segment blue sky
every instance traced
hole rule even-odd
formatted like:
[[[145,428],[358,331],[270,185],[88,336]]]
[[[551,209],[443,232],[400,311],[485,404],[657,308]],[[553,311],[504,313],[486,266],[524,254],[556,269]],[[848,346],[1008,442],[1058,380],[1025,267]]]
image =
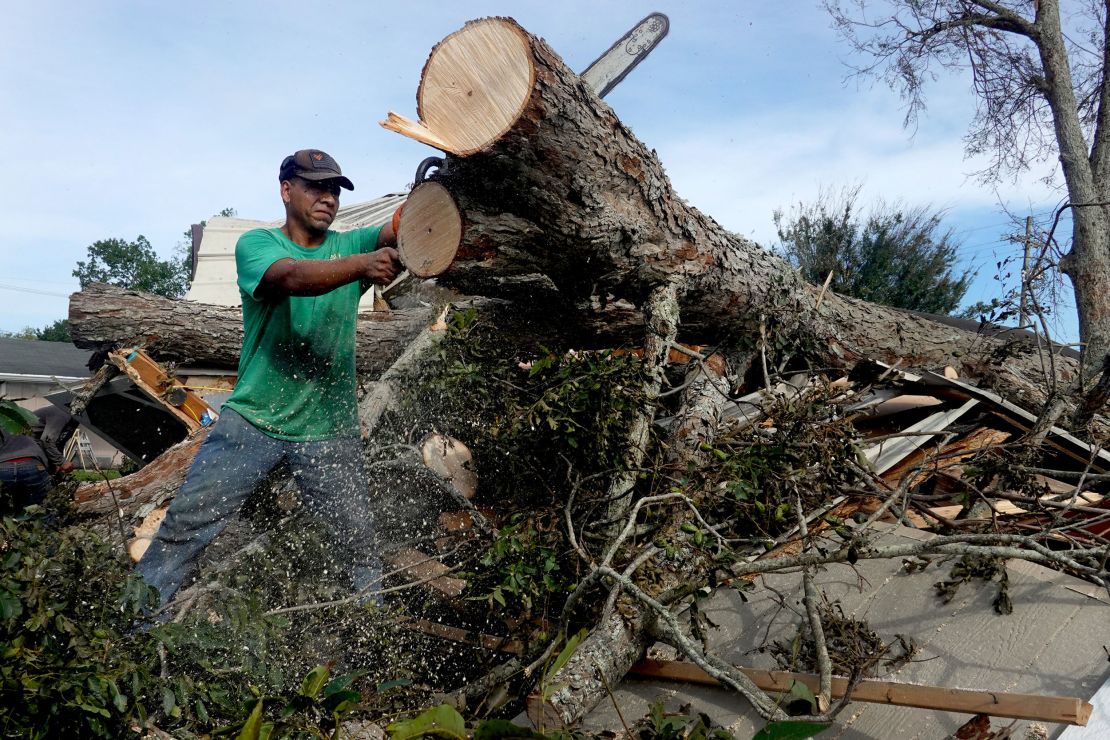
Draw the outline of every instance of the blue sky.
[[[358,187],[345,204],[401,189],[411,180],[415,164],[434,151],[377,126],[389,110],[415,117],[415,94],[423,64],[432,45],[471,18],[507,14],[550,43],[574,69],[581,70],[640,18],[653,10],[668,13],[672,30],[659,47],[606,98],[647,147],[656,149],[679,194],[729,228],[770,246],[774,240],[772,211],[812,198],[820,188],[862,183],[865,203],[877,198],[946,208],[968,264],[982,267],[968,302],[995,295],[994,262],[1016,249],[1004,239],[1011,231],[999,203],[1019,214],[1052,212],[1062,195],[1030,175],[988,189],[967,176],[981,165],[964,158],[962,138],[974,110],[966,79],[942,77],[930,90],[928,111],[913,132],[903,129],[899,97],[883,85],[848,78],[849,56],[816,2],[770,3],[734,0],[619,2],[354,2],[69,2],[41,0],[5,10],[5,43],[0,50],[0,136],[8,163],[0,185],[0,330],[44,325],[67,314],[67,295],[78,287],[70,271],[98,238],[145,236],[167,257],[189,225],[230,205],[247,218],[280,218],[275,170],[282,157],[300,147],[320,147],[335,156]],[[1074,319],[1061,325],[1063,335],[1075,335]]]

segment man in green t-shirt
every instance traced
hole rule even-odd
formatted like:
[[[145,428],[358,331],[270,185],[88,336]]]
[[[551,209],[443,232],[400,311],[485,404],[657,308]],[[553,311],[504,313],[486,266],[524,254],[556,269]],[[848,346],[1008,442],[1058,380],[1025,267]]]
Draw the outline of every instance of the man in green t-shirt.
[[[251,230],[240,238],[234,251],[245,327],[236,387],[223,407],[220,418],[201,447],[155,538],[136,568],[159,591],[164,604],[175,594],[196,558],[226,525],[259,483],[278,465],[287,464],[301,491],[304,508],[329,527],[339,562],[354,564],[349,568],[354,588],[365,593],[374,584],[379,574],[364,457],[360,443],[355,391],[355,329],[359,299],[371,283],[387,284],[400,270],[392,224],[340,232],[329,230],[337,212],[340,188],[354,189],[333,158],[321,151],[308,148],[285,158],[279,169],[280,190],[287,217],[281,228]]]

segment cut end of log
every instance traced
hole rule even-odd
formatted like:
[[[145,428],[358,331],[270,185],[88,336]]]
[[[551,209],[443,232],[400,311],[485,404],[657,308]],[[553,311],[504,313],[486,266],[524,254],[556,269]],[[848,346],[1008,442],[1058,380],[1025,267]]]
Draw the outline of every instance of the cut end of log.
[[[426,182],[413,189],[402,211],[397,238],[398,250],[402,263],[414,275],[423,279],[439,275],[449,267],[455,258],[463,236],[463,228],[461,214],[453,198],[446,188],[436,182]]]
[[[130,541],[127,546],[128,553],[131,560],[135,563],[139,562],[149,547],[152,541],[150,537],[139,537]]]
[[[517,119],[530,99],[535,80],[535,70],[527,35],[513,20],[504,18],[487,18],[471,22],[447,37],[434,48],[424,68],[418,93],[418,123],[392,113],[382,126],[449,153],[463,156],[483,150],[501,137]]]
[[[473,468],[472,454],[465,444],[454,438],[440,434],[431,434],[422,442],[421,450],[424,463],[427,467],[449,483],[465,498],[472,499],[477,491],[477,475]]]

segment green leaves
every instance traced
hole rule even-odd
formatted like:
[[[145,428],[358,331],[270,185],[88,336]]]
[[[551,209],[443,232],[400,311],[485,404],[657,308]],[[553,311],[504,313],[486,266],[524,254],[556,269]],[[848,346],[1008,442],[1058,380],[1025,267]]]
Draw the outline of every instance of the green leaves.
[[[306,675],[302,682],[300,693],[303,697],[311,699],[316,699],[320,692],[327,683],[330,673],[328,667],[324,665],[320,665],[315,668]]]
[[[4,542],[0,565],[0,725],[8,735],[49,737],[65,733],[83,737],[120,737],[128,734],[127,728],[147,712],[138,699],[144,695],[162,699],[161,688],[150,670],[154,641],[150,637],[126,638],[141,599],[121,600],[121,589],[130,570],[118,560],[118,551],[92,535],[80,531],[47,528],[39,521],[4,518],[0,524],[0,542]],[[169,717],[178,707],[172,690]]]
[[[957,272],[958,242],[950,229],[941,228],[942,213],[925,206],[911,207],[878,203],[864,219],[858,211],[859,186],[846,188],[839,195],[829,191],[822,192],[814,203],[798,205],[787,218],[780,209],[773,214],[781,248],[807,281],[819,286],[833,272],[830,290],[884,305],[947,315],[958,306],[974,275],[971,271]]]
[[[412,740],[427,736],[443,738],[450,740],[467,740],[467,733],[464,718],[452,707],[445,704],[426,711],[414,718],[390,724],[387,728],[391,740]]]
[[[821,723],[798,721],[781,721],[769,723],[753,736],[752,740],[804,740],[814,737],[830,727],[832,723]]]
[[[451,706],[445,704],[427,710],[414,718],[390,724],[387,729],[391,740],[411,740],[424,737],[436,737],[451,740],[467,740],[468,736],[465,722],[462,716]],[[473,740],[543,740],[548,737],[529,728],[519,726],[507,720],[492,719],[480,722],[474,729]]]
[[[260,698],[255,704],[251,713],[239,732],[236,736],[236,740],[260,740],[260,735],[262,730],[263,722],[264,701]]]
[[[473,732],[473,740],[545,740],[546,736],[531,729],[517,725],[507,720],[492,719],[480,722]]]
[[[88,247],[87,260],[78,262],[73,274],[84,288],[93,283],[105,283],[131,289],[141,290],[170,298],[180,297],[187,290],[189,277],[189,265],[183,260],[160,260],[146,237],[140,235],[130,242],[117,238],[99,240]]]
[[[31,429],[38,421],[37,417],[31,412],[6,399],[0,399],[0,426],[7,435],[21,435],[29,433]]]

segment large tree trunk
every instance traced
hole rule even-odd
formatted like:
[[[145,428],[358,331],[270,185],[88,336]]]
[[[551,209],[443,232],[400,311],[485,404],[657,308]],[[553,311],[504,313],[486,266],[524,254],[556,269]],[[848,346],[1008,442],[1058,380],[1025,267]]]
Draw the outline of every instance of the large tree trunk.
[[[1058,0],[1043,0],[1037,7],[1036,26],[1039,33],[1035,40],[1044,72],[1044,94],[1051,110],[1062,170],[1073,212],[1072,250],[1060,266],[1072,281],[1079,321],[1080,339],[1083,344],[1083,386],[1088,386],[1101,369],[1110,347],[1110,218],[1106,204],[1108,183],[1100,180],[1106,173],[1110,132],[1105,127],[1104,117],[1110,114],[1104,107],[1110,103],[1105,79],[1103,94],[1100,100],[1100,123],[1090,157],[1079,110],[1061,20]],[[1110,50],[1104,46],[1103,54],[1110,54]]]
[[[422,201],[425,189],[446,187],[459,213],[462,237],[456,264],[440,280],[473,286],[525,270],[547,274],[566,298],[581,304],[622,298],[642,306],[653,287],[669,281],[677,285],[682,313],[681,339],[699,345],[741,335],[758,336],[761,321],[775,340],[792,342],[807,336],[809,351],[825,364],[843,367],[863,357],[916,366],[955,366],[963,376],[980,376],[999,346],[977,333],[939,324],[925,317],[830,294],[820,297],[783,259],[728,231],[676,195],[659,161],[542,40],[527,33],[510,19],[495,18],[472,22],[436,46],[425,67],[418,95],[420,123],[392,114],[384,126],[453,154],[432,182],[415,188],[409,203]],[[1027,348],[1008,360],[1009,367],[1032,379],[1040,373],[1040,358]],[[405,215],[398,234],[402,244],[427,234],[427,223]],[[1063,380],[1075,375],[1075,362],[1061,361],[1056,366]]]
[[[240,308],[168,299],[159,296],[97,283],[71,296],[69,313],[70,329],[75,346],[94,350],[106,344],[142,344],[159,360],[231,368],[237,368],[242,339],[242,321]],[[360,375],[376,376],[393,363],[421,330],[435,319],[434,309],[422,308],[360,313],[357,328],[356,364]]]
[[[101,514],[113,512],[122,517],[134,515],[143,504],[152,502],[159,504],[173,497],[184,481],[188,469],[211,428],[205,427],[171,447],[138,471],[112,481],[99,481],[83,483],[75,490],[74,501],[78,511],[82,514]]]
[[[392,114],[383,126],[447,152],[450,156],[431,182],[416,186],[401,218],[399,237],[402,248],[429,235],[442,238],[442,224],[457,225],[459,248],[454,266],[440,280],[473,289],[534,271],[549,277],[565,300],[580,306],[612,303],[622,299],[642,308],[654,290],[669,283],[676,289],[681,311],[681,340],[706,345],[739,337],[768,337],[772,348],[794,348],[828,366],[845,367],[864,357],[907,366],[955,366],[964,377],[979,377],[999,362],[1025,380],[1042,377],[1042,359],[1027,347],[1005,357],[999,340],[910,313],[829,294],[805,283],[783,259],[728,231],[676,195],[657,157],[632,135],[609,108],[541,41],[509,19],[495,18],[471,22],[436,46],[425,66],[418,94],[420,122]],[[645,645],[640,613],[629,623],[616,615],[593,633],[573,673],[577,683],[546,701],[533,703],[533,718],[572,724],[603,694],[598,688],[618,677]],[[1075,361],[1057,358],[1057,377],[1069,381],[1078,370]]]

